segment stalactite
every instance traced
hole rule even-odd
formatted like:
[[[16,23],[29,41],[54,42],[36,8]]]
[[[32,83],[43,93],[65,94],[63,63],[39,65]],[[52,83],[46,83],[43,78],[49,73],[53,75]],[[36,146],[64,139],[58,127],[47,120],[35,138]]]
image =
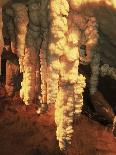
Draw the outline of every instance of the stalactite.
[[[67,16],[69,11],[69,6],[67,1],[66,0],[62,1],[55,0],[50,2],[50,12],[51,30],[51,35],[49,48],[50,54],[50,73],[49,78],[50,76],[48,83],[48,103],[55,103],[57,94],[58,92],[58,87],[59,75],[59,71],[60,67],[59,58],[63,53],[64,47],[66,46],[66,42],[65,33],[66,33],[68,29],[67,24],[67,19],[64,17],[62,16]]]
[[[41,50],[40,53],[40,61],[41,67],[40,67],[41,81],[41,85],[40,83],[41,87],[41,96],[39,97],[40,103],[41,104],[38,109],[37,112],[39,114],[45,112],[47,109],[46,110],[47,106],[47,62],[45,57],[46,55],[47,54],[42,52],[45,52]],[[45,48],[44,50],[46,50]]]
[[[14,3],[13,5],[12,3],[12,8],[14,12],[14,23],[15,27],[16,39],[16,48],[17,54],[19,58],[20,70],[20,72],[23,72],[24,71],[23,67],[24,69],[23,60],[24,56],[25,44],[25,39],[27,30],[27,26],[29,19],[28,21],[28,16],[27,9],[25,5],[21,3]]]
[[[98,33],[98,25],[96,21],[95,17],[90,17],[88,20],[85,31],[86,43],[86,56],[87,54],[86,59],[87,62],[91,62],[92,56],[94,55],[94,51],[98,50],[97,49],[96,46],[97,48],[99,36]]]
[[[50,13],[51,27],[51,35],[49,47],[50,55],[50,70],[48,90],[48,102],[53,103],[55,103],[55,121],[57,125],[57,133],[56,131],[57,140],[59,140],[59,143],[60,149],[64,149],[66,146],[67,141],[66,140],[66,132],[64,128],[64,119],[65,115],[63,114],[64,108],[64,107],[67,103],[66,100],[63,99],[68,97],[65,91],[67,89],[63,89],[63,86],[60,87],[58,84],[60,79],[59,74],[61,69],[61,65],[60,58],[63,54],[64,53],[64,49],[66,45],[66,41],[65,35],[68,30],[67,20],[67,16],[69,11],[69,7],[67,1],[61,1],[54,0],[56,1],[51,1],[50,6]],[[62,5],[62,2],[66,3],[68,5]],[[64,10],[60,9],[64,6]],[[66,17],[62,16],[65,15]]]
[[[85,81],[85,77],[83,75],[79,75],[77,81],[77,82],[74,86],[74,95],[75,103],[74,101],[75,105],[74,103],[75,113],[75,117],[79,116],[81,114],[83,105],[83,92],[86,85]]]
[[[37,60],[37,54],[35,48],[33,46],[29,46],[29,47],[25,49],[24,64],[24,70],[23,75],[24,75],[23,80],[22,84],[23,82],[22,90],[24,93],[24,99],[23,99],[26,105],[33,103],[35,98],[36,90],[36,74],[37,62],[38,58]],[[31,39],[30,42],[31,44]]]
[[[85,58],[85,62],[88,63],[88,61],[91,65],[91,71],[90,86],[90,93],[91,95],[95,93],[97,90],[98,80],[99,76],[100,72],[99,74],[100,60],[100,54],[97,48],[99,47],[97,47],[99,40],[98,29],[98,25],[95,18],[93,17],[89,17],[86,25],[85,31],[84,34],[85,32],[86,42],[86,54],[87,56]]]
[[[24,68],[28,70],[28,74],[25,70],[24,72],[24,76],[22,84],[21,96],[25,99],[23,99],[26,104],[29,104],[34,101],[39,105],[37,112],[37,113],[41,114],[40,113],[46,110],[47,105],[47,80],[46,82],[47,76],[47,57],[48,39],[48,17],[47,19],[48,13],[47,7],[48,5],[48,0],[45,0],[41,2],[39,1],[32,1],[34,0],[30,1],[28,6],[29,10],[29,25],[27,30],[26,41],[26,47],[24,59]],[[29,78],[29,76],[33,76],[33,78]],[[24,82],[28,80],[28,84]],[[31,96],[29,95],[31,92]],[[26,87],[26,92],[25,90]]]
[[[32,49],[27,49],[25,50],[24,63],[24,68],[23,77],[22,88],[20,94],[23,99],[23,100],[27,106],[28,105],[34,103],[35,99],[35,92],[36,80],[35,76],[36,78],[36,67],[37,57],[36,52],[34,48],[30,48]]]
[[[55,106],[55,121],[57,125],[57,129],[56,133],[57,137],[57,140],[59,140],[59,146],[61,150],[62,150],[66,149],[67,145],[68,145],[72,142],[71,141],[73,130],[73,126],[72,128],[74,113],[74,103],[73,105],[74,101],[73,90],[73,85],[68,85],[67,87],[67,83],[61,83],[60,85],[58,94]]]
[[[3,27],[2,14],[2,8],[0,6],[0,76],[1,74],[1,57],[3,46],[4,46],[3,35],[2,31]]]
[[[116,115],[114,118],[113,125],[113,129],[112,130],[115,137],[116,137]]]
[[[4,7],[3,12],[3,20],[4,24],[3,29],[3,33],[5,40],[9,40],[9,44],[11,47],[12,52],[16,54],[16,35],[14,21],[14,12],[11,6],[12,5]]]
[[[23,60],[24,66],[23,79],[22,84],[22,88],[20,94],[23,98],[23,102],[24,101],[26,105],[28,105],[35,102],[38,91],[37,79],[39,75],[38,76],[39,69],[37,63],[38,65],[39,59],[38,54],[39,52],[41,43],[40,28],[39,23],[40,25],[40,20],[38,16],[40,11],[39,8],[40,10],[39,2],[30,1],[29,6],[28,4],[29,16],[29,25],[27,29],[26,40],[25,51],[24,62]]]
[[[96,53],[93,57],[91,64],[91,68],[92,72],[91,70],[92,74],[91,72],[90,85],[90,94],[93,95],[97,90],[98,83],[100,71],[100,57],[99,53]]]
[[[2,30],[3,28],[2,13],[2,8],[0,6],[0,50],[1,52],[4,45],[3,36]]]
[[[48,56],[49,58],[48,51],[48,45],[49,25],[48,16],[49,12],[48,5],[48,0],[43,0],[45,1],[41,1],[40,15],[41,23],[41,29],[42,41],[40,49],[40,67],[41,81],[40,85],[41,85],[40,103],[40,107],[38,108],[37,113],[40,113],[38,114],[45,112],[47,109],[47,86],[48,72],[47,67],[48,69]]]
[[[3,30],[4,42],[4,46],[6,53],[6,60],[7,58],[6,65],[6,79],[5,88],[8,96],[10,96],[14,95],[16,89],[15,82],[15,77],[19,75],[19,66],[17,61],[18,61],[16,57],[17,56],[12,53],[16,53],[16,41],[15,26],[13,21],[14,17],[14,13],[12,7],[11,9],[11,5],[7,6],[7,4],[4,8],[3,6]]]
[[[79,52],[78,43],[80,35],[77,27],[74,23],[70,17],[69,12],[69,6],[68,1],[64,0],[63,1],[59,1],[55,0],[57,1],[51,1],[50,5],[51,21],[51,36],[49,48],[50,52],[50,68],[52,72],[50,72],[50,76],[51,82],[49,87],[50,91],[50,103],[51,101],[56,104],[55,105],[55,121],[57,125],[57,133],[56,131],[57,140],[59,140],[59,145],[61,150],[64,150],[71,142],[71,140],[73,132],[73,126],[74,114],[80,115],[79,114],[81,113],[81,109],[83,104],[83,95],[82,95],[85,84],[84,77],[78,75],[79,56]]]

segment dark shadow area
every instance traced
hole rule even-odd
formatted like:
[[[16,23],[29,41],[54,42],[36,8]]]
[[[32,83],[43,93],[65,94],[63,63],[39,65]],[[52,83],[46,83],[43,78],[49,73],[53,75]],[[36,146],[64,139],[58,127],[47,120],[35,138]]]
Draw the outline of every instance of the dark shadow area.
[[[1,71],[0,82],[4,84],[5,86],[6,76],[6,64],[8,60],[11,64],[12,64],[17,67],[19,66],[18,58],[17,55],[10,51],[7,51],[4,47],[3,50],[1,58]],[[14,88],[15,86],[15,91],[19,91],[21,87],[21,83],[23,76],[23,74],[19,72],[15,75],[15,73],[12,80],[13,80]]]
[[[82,113],[89,117],[90,118],[101,123],[103,125],[108,125],[113,123],[106,118],[106,117],[101,115],[101,113],[99,113],[96,111],[94,106],[91,101],[91,98],[89,90],[89,84],[90,86],[89,82],[91,74],[91,70],[89,65],[87,66],[80,65],[79,70],[79,72],[85,76],[86,78],[86,84],[87,84],[83,94],[84,96],[84,102],[83,109]],[[112,108],[115,114],[116,114],[116,94],[115,96],[116,88],[116,81],[112,79],[109,77],[103,77],[105,78],[99,77],[99,82],[98,89],[103,95],[108,102],[109,104]],[[105,106],[103,104],[103,107],[101,105],[101,109]]]

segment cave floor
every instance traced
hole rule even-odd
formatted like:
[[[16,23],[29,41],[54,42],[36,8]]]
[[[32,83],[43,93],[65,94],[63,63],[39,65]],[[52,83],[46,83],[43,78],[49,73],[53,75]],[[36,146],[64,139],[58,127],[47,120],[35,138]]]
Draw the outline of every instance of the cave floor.
[[[116,155],[116,139],[113,137],[112,132],[110,127],[107,127],[103,126],[99,123],[91,119],[84,115],[81,115],[80,118],[75,124],[74,130],[75,130],[73,137],[72,143],[67,150],[68,151],[60,152],[58,145],[58,141],[57,143],[55,135],[56,128],[54,120],[54,107],[50,105],[48,112],[40,116],[37,115],[34,107],[30,106],[31,107],[26,107],[22,102],[19,97],[19,96],[18,92],[13,98],[9,98],[5,97],[4,98],[0,98],[0,155]]]

